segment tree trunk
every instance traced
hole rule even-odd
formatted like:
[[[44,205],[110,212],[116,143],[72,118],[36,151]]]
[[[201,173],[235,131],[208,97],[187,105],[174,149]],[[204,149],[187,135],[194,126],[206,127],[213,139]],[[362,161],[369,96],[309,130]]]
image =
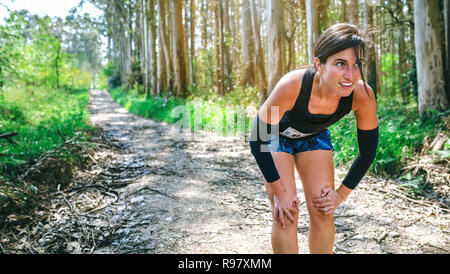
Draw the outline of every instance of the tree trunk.
[[[267,95],[268,97],[280,79],[286,71],[285,44],[284,12],[283,9],[283,1],[277,0],[267,0],[267,6],[269,19],[268,26],[268,42],[267,46],[268,54],[268,84]]]
[[[157,90],[157,61],[156,46],[157,36],[155,12],[155,0],[148,0],[147,13],[148,28],[149,37],[148,41],[149,45],[148,44],[149,52],[149,60],[148,60],[150,87],[150,93],[147,93],[147,99],[151,95],[155,95],[158,93]]]
[[[127,39],[125,40],[126,44],[126,61],[128,74],[127,77],[127,88],[132,88],[135,83],[133,75],[133,28],[132,11],[131,2],[129,2],[125,5],[126,23],[126,27]]]
[[[229,20],[229,1],[220,1],[222,21],[223,34],[224,34],[223,38],[224,38],[223,42],[224,64],[225,72],[224,70],[225,82],[225,92],[229,92],[232,88],[233,84],[232,77],[232,60],[230,55],[231,47],[233,43],[232,39],[235,39],[231,36],[231,32]]]
[[[450,2],[447,0],[445,1],[444,2],[444,14],[445,36],[445,66],[444,73],[446,81],[446,94],[447,102],[450,102],[450,44],[450,17],[449,19],[450,13],[449,15],[450,9]]]
[[[214,15],[215,21],[215,29],[216,37],[215,41],[216,61],[216,71],[217,69],[216,78],[216,84],[219,94],[222,95],[225,93],[224,78],[225,78],[224,74],[224,70],[223,41],[222,21],[221,10],[221,4],[219,0],[217,0],[214,7],[215,17]]]
[[[167,35],[166,20],[165,21],[166,15],[166,1],[162,0],[158,0],[158,27],[159,33],[158,31],[160,45],[159,47],[164,57],[164,69],[166,77],[163,82],[165,87],[172,89],[171,78],[172,67],[173,67],[169,49],[169,40]]]
[[[191,73],[190,75],[191,77],[190,82],[195,85],[196,85],[197,81],[196,70],[195,44],[195,32],[196,16],[195,11],[196,13],[196,5],[195,0],[190,0],[190,56],[190,69]]]
[[[394,20],[392,16],[390,18],[391,27],[390,32],[390,37],[389,42],[390,46],[391,62],[391,76],[392,84],[390,92],[390,97],[395,97],[397,92],[396,87],[396,80],[395,82],[396,77],[395,72],[396,74],[395,57],[395,49],[394,30],[395,26],[394,25]]]
[[[348,17],[347,4],[347,0],[343,0],[339,1],[341,2],[341,8],[340,15],[342,22],[348,22],[349,18]]]
[[[255,0],[250,0],[250,8],[252,21],[253,37],[255,42],[256,52],[256,69],[258,77],[259,87],[260,91],[259,98],[259,105],[263,104],[267,98],[266,89],[267,91],[267,81],[265,72],[264,53],[262,47],[259,29],[260,24],[259,23],[258,14],[256,9]]]
[[[3,91],[4,82],[3,77],[3,70],[1,65],[0,68],[0,91],[2,95],[2,98],[0,99],[3,99],[3,94],[2,90]]]
[[[422,114],[431,109],[447,109],[448,104],[445,93],[445,81],[443,72],[441,40],[440,23],[440,12],[438,2],[433,0],[414,0],[414,19],[416,55],[418,86],[418,100],[419,112]]]
[[[367,76],[366,80],[368,84],[373,90],[375,94],[377,94],[379,90],[379,88],[377,84],[377,68],[376,64],[377,56],[375,44],[373,47],[368,50],[367,51],[367,63],[366,68],[367,68],[365,76],[366,75]],[[365,25],[373,25],[373,7],[365,3],[364,8],[364,15]]]
[[[328,13],[330,9],[329,8],[329,0],[320,0],[322,1],[317,1],[316,5],[316,9],[318,13],[318,16],[319,34],[323,32],[325,29],[329,27],[329,20]]]
[[[61,43],[58,39],[57,52],[57,54],[55,60],[55,64],[56,82],[56,88],[59,89],[59,69],[60,63],[59,65],[61,50]]]
[[[250,6],[249,0],[242,0],[241,5],[241,39],[242,43],[243,71],[240,85],[244,87],[252,86],[256,84],[255,77],[255,46],[254,39],[252,39],[252,26]]]
[[[184,38],[184,51],[186,54],[186,81],[189,81],[191,72],[190,70],[190,66],[187,62],[192,59],[187,55],[191,52],[189,50],[188,43],[190,36],[190,18],[189,13],[188,15],[189,9],[184,5],[186,5],[186,1],[182,0],[182,11],[184,11],[184,22],[182,22],[185,40]]]
[[[148,93],[148,67],[147,69],[148,55],[147,42],[148,38],[147,27],[147,20],[146,16],[147,8],[147,0],[139,0],[137,3],[137,9],[138,17],[136,21],[136,32],[141,35],[138,35],[139,39],[139,48],[138,50],[140,55],[139,55],[141,62],[141,74],[142,76],[144,93]]]
[[[317,11],[316,1],[312,0],[306,0],[306,10],[307,22],[308,44],[308,50],[309,62],[310,64],[314,64],[314,47],[317,40],[319,36],[319,25]]]
[[[307,39],[307,31],[303,31],[308,29],[307,28],[307,22],[306,9],[306,5],[305,0],[301,0],[299,4],[300,10],[301,25],[300,28],[301,29],[297,44],[299,45],[298,51],[300,54],[300,63],[302,66],[308,64],[309,62],[308,46]]]
[[[299,4],[294,2],[290,2],[287,6],[287,11],[289,15],[285,17],[288,17],[287,24],[287,29],[290,31],[286,33],[285,37],[288,47],[288,56],[287,71],[291,71],[295,69],[296,61],[296,50],[295,46],[296,40],[296,35],[295,35],[300,23],[299,14],[298,10]]]
[[[407,87],[406,75],[407,71],[406,61],[405,36],[405,23],[401,23],[398,38],[398,46],[399,68],[399,72],[398,78],[399,88],[403,102],[406,103],[407,101],[407,94],[408,96]],[[399,11],[399,18],[403,20],[405,17],[403,11],[403,7],[401,2],[397,2],[397,11]]]
[[[349,19],[350,23],[355,25],[358,26],[359,24],[359,7],[358,0],[351,0],[350,2]]]
[[[174,89],[177,96],[180,97],[185,98],[187,94],[186,59],[186,54],[184,50],[184,31],[182,23],[183,16],[182,11],[182,0],[171,0],[172,18],[173,49],[174,69]]]

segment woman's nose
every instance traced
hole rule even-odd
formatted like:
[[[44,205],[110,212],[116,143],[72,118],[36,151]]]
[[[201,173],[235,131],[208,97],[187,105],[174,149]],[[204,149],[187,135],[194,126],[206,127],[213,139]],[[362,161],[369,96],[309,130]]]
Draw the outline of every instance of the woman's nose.
[[[353,82],[353,81],[356,76],[357,78],[360,73],[359,68],[357,67],[351,67],[347,69],[346,69],[344,73],[344,79],[348,80]]]

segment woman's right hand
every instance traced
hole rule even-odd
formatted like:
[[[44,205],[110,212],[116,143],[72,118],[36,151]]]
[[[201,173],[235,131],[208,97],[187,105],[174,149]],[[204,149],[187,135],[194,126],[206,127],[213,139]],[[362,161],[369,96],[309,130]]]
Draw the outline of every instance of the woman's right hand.
[[[274,208],[273,215],[274,221],[280,223],[283,229],[287,228],[286,227],[286,221],[283,215],[286,215],[287,219],[293,223],[295,223],[294,216],[298,212],[298,208],[300,201],[295,193],[293,193],[287,190],[282,191],[274,193]]]

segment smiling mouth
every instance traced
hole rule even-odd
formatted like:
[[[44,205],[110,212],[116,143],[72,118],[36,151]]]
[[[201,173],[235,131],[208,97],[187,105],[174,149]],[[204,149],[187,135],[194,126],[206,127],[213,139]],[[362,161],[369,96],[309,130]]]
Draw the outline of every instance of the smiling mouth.
[[[352,83],[342,83],[342,82],[339,84],[345,87],[350,87],[354,84]]]

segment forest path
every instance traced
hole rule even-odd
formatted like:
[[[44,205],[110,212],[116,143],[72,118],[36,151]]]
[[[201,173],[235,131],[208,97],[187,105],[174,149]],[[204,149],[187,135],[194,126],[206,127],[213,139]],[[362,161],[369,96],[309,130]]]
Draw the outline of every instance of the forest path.
[[[121,221],[121,226],[115,231],[114,240],[95,252],[102,253],[142,252],[151,253],[271,253],[270,233],[271,229],[271,217],[270,204],[255,162],[244,139],[233,137],[223,137],[209,132],[183,138],[174,138],[177,131],[173,125],[157,122],[132,115],[113,101],[106,91],[92,90],[90,107],[92,123],[104,129],[108,136],[124,144],[127,148],[113,158],[124,167],[122,173],[131,173],[133,182],[120,189],[121,199],[114,205],[107,207],[111,211],[127,211],[127,218]],[[438,208],[419,204],[400,198],[395,182],[367,176],[349,198],[335,213],[336,231],[335,253],[446,253],[450,251],[449,216]],[[300,205],[299,234],[299,253],[308,253],[308,217],[305,202]],[[296,175],[299,198],[303,202],[304,196],[300,178]],[[336,168],[336,182],[341,181],[346,172]]]
[[[182,137],[175,126],[132,115],[114,101],[106,91],[91,90],[89,108],[91,115],[91,122],[105,132],[94,154],[89,156],[94,163],[89,169],[78,171],[72,183],[62,190],[51,194],[48,207],[37,213],[34,221],[25,227],[16,227],[0,236],[0,251],[19,253],[85,253],[218,254],[257,254],[272,253],[271,242],[271,208],[259,171],[245,140],[235,137],[223,137],[206,131]],[[395,182],[367,175],[357,188],[335,213],[336,236],[334,253],[450,253],[450,214],[430,201],[419,201],[405,198]],[[301,201],[298,233],[300,253],[308,253],[308,231],[309,221],[301,181],[296,173],[298,195]],[[338,168],[336,172],[336,182],[341,182],[346,171]]]

